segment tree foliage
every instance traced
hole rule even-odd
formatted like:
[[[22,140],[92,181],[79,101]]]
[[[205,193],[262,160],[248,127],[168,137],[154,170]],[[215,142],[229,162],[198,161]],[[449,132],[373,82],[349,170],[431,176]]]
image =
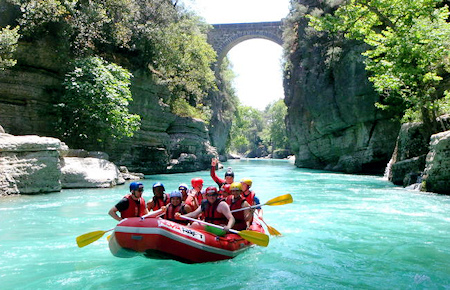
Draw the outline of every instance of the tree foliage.
[[[113,63],[109,63],[98,57],[87,57],[75,61],[73,70],[66,75],[64,82],[65,92],[59,105],[59,109],[60,117],[58,127],[61,133],[70,144],[77,147],[82,146],[84,142],[103,142],[112,136],[113,137],[119,139],[126,136],[131,137],[134,131],[139,130],[140,121],[140,117],[134,114],[130,114],[128,108],[129,102],[132,100],[130,88],[130,79],[132,75],[125,69]]]
[[[16,62],[13,55],[17,47],[17,44],[19,37],[18,31],[19,27],[16,27],[12,29],[8,26],[1,29],[0,32],[0,71],[6,68],[14,66]]]
[[[287,108],[282,99],[268,105],[264,111],[261,111],[251,107],[239,105],[232,126],[230,136],[231,143],[230,150],[243,155],[262,146],[267,151],[272,151],[279,149],[288,149],[288,140],[284,120],[287,113]]]
[[[260,136],[264,126],[262,112],[256,109],[249,106],[245,106],[239,105],[235,113],[235,118],[233,121],[230,133],[230,150],[241,154],[245,154],[250,151],[254,149],[263,142]]]
[[[155,79],[169,88],[171,95],[163,100],[172,108],[173,112],[181,112],[179,104],[187,104],[192,107],[184,112],[202,115],[204,99],[208,90],[215,88],[214,75],[210,67],[215,60],[215,52],[206,40],[206,31],[210,27],[179,6],[174,6],[170,0],[101,0],[97,1],[85,0],[7,0],[21,7],[22,16],[19,20],[21,32],[27,40],[35,40],[50,35],[60,40],[60,53],[67,52],[68,58],[101,55],[106,59],[115,60],[117,54],[124,55],[127,60],[123,65],[131,69],[145,70],[153,75]]]
[[[262,138],[265,144],[269,145],[272,152],[278,149],[285,149],[289,148],[289,144],[287,134],[285,122],[285,118],[287,114],[287,108],[282,98],[277,101],[275,101],[268,105],[264,111],[265,124],[262,134]]]
[[[443,5],[441,0],[416,0],[412,1],[392,0],[348,0],[341,5],[332,13],[321,14],[315,11],[315,16],[309,15],[312,25],[317,29],[340,34],[348,38],[362,40],[371,47],[362,54],[367,57],[366,68],[371,74],[370,79],[382,98],[377,105],[383,109],[397,109],[401,106],[404,116],[412,116],[414,112],[420,113],[422,121],[432,134],[436,129],[436,116],[442,112],[438,106],[446,103],[448,99],[450,83],[450,35],[449,10],[447,5]]]

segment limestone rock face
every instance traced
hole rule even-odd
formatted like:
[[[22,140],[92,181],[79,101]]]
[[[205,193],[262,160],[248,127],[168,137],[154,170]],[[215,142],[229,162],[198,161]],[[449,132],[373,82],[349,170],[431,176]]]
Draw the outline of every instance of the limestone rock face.
[[[425,167],[425,161],[428,150],[428,141],[424,136],[423,127],[422,123],[407,123],[402,125],[399,133],[394,151],[391,160],[392,165],[387,174],[388,179],[396,185],[408,186],[414,183],[418,183]]]
[[[88,157],[87,158],[73,157],[64,157],[61,169],[62,176],[61,178],[62,188],[106,188],[113,187],[119,184],[123,184],[125,181],[121,176],[120,171],[115,164],[107,160]]]
[[[130,105],[130,112],[139,114],[141,118],[141,130],[135,133],[134,137],[110,142],[106,144],[85,144],[85,149],[89,151],[105,151],[109,156],[109,160],[119,165],[124,165],[132,171],[147,174],[165,173],[174,171],[179,172],[180,168],[174,169],[172,160],[180,156],[180,147],[184,149],[183,153],[196,155],[196,161],[182,167],[190,171],[209,168],[211,154],[217,155],[209,141],[210,131],[206,130],[206,124],[186,117],[181,123],[177,118],[161,100],[167,99],[170,94],[164,85],[157,84],[150,74],[137,71],[133,71],[131,89],[134,101]],[[56,137],[53,115],[49,113],[54,104],[53,96],[54,92],[61,92],[61,85],[65,72],[65,60],[60,59],[59,54],[55,49],[51,39],[44,39],[35,44],[20,43],[17,54],[18,64],[13,68],[3,71],[0,75],[0,122],[7,133],[18,135],[33,134]],[[211,129],[222,127],[219,119]],[[180,139],[178,131],[184,131],[185,137]],[[187,130],[179,129],[181,125],[186,126]],[[184,139],[179,145],[174,141]],[[218,140],[217,144],[226,143]],[[218,135],[212,132],[212,136]]]
[[[169,173],[198,171],[209,167],[211,163],[211,158],[217,156],[217,152],[215,148],[211,146],[209,142],[208,131],[203,121],[187,118],[177,117],[168,130],[170,137],[170,152],[171,164],[167,169]]]
[[[382,173],[392,154],[400,125],[383,112],[376,109],[374,105],[379,99],[367,78],[361,53],[365,49],[364,44],[337,38],[312,31],[307,25],[307,19],[299,22],[296,38],[298,42],[291,50],[289,58],[290,65],[287,71],[284,84],[285,102],[288,107],[288,114],[286,118],[286,124],[295,159],[296,166],[354,173]],[[321,6],[321,1],[314,0],[304,4],[310,10]]]
[[[7,134],[0,134],[0,195],[19,194],[30,194],[60,191],[61,187],[60,179],[61,179],[59,150],[62,145],[61,141],[54,138],[34,136],[15,136]]]
[[[179,117],[169,112],[169,108],[159,101],[159,97],[168,95],[166,88],[156,85],[150,76],[135,71],[132,87],[134,101],[131,105],[131,111],[138,114],[142,117],[141,130],[137,132],[133,138],[124,139],[109,145],[106,150],[112,162],[125,166],[132,171],[148,174],[197,171],[209,168],[211,158],[218,155],[216,151],[209,142],[209,133],[204,122],[196,119]],[[195,158],[183,158],[179,160],[183,153],[189,155],[195,154]]]
[[[211,145],[217,148],[217,151],[221,160],[226,162],[227,158],[226,145],[227,143],[232,123],[232,116],[235,109],[231,107],[225,102],[223,100],[225,97],[223,93],[223,89],[219,80],[218,85],[220,91],[214,91],[209,93],[209,98],[211,99],[211,103],[212,115],[209,126],[209,136],[211,141]]]
[[[450,194],[450,131],[446,131],[433,135],[432,135],[430,143],[430,151],[427,155],[426,160],[426,165],[423,176],[423,181],[424,185],[422,189],[423,190],[444,194]]]

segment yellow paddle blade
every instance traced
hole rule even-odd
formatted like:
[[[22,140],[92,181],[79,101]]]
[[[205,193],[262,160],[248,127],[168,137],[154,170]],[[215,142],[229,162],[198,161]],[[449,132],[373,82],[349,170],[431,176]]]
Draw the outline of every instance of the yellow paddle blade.
[[[266,224],[268,230],[270,235],[278,236],[282,236],[282,234],[274,228]]]
[[[265,205],[272,205],[270,206],[278,205],[282,205],[286,204],[291,203],[293,202],[293,198],[292,198],[291,194],[286,194],[274,198],[266,202]]]
[[[244,230],[238,232],[239,236],[249,241],[250,242],[260,246],[267,247],[269,243],[269,236],[262,233],[256,232],[254,231]]]
[[[101,238],[107,231],[93,231],[95,232],[91,232],[78,236],[76,239],[78,247],[80,247],[81,248],[90,244]]]

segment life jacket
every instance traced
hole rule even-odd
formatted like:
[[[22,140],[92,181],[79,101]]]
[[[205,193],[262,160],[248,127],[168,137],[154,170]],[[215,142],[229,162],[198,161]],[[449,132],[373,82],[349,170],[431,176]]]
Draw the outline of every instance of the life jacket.
[[[134,217],[138,217],[142,216],[145,211],[146,207],[144,198],[141,197],[139,200],[139,206],[133,198],[132,200],[132,196],[133,195],[129,194],[124,197],[128,199],[129,205],[127,209],[121,212],[120,213],[121,217],[124,218]]]
[[[204,198],[203,199],[203,195],[201,191],[197,192],[196,191],[195,198],[197,200],[197,204],[200,205],[201,205]]]
[[[248,190],[248,191],[242,193],[242,197],[246,199],[246,200],[249,204],[251,206],[255,205],[255,203],[254,199],[255,195],[254,191],[252,191]]]
[[[233,229],[237,230],[239,231],[244,230],[248,227],[247,226],[245,219],[244,211],[232,212],[232,216],[233,215],[235,219],[235,223],[233,227]],[[241,198],[233,202],[233,196],[228,196],[226,200],[227,204],[231,207],[230,208],[231,211],[242,208],[243,204],[246,200],[247,199]]]
[[[217,211],[217,206],[218,208],[219,203],[223,201],[224,200],[219,198],[212,204],[211,204],[206,200],[203,201],[201,205],[202,211],[204,215],[205,221],[211,223],[219,225],[221,224],[225,224],[229,221],[228,220],[223,214]]]
[[[167,219],[168,220],[182,224],[188,224],[189,221],[187,220],[180,220],[175,218],[175,214],[178,212],[182,214],[183,215],[187,213],[185,209],[185,204],[183,203],[179,203],[181,204],[176,207],[174,207],[173,204],[169,203],[165,214],[163,218]]]
[[[163,198],[162,199],[155,196],[153,196],[153,205],[152,210],[154,211],[159,210],[162,206],[166,206],[170,201],[169,194],[163,194]]]
[[[193,195],[192,190],[186,199],[185,203],[191,207],[192,211],[195,211],[202,203],[203,199],[203,195],[201,192],[197,192],[194,194]]]

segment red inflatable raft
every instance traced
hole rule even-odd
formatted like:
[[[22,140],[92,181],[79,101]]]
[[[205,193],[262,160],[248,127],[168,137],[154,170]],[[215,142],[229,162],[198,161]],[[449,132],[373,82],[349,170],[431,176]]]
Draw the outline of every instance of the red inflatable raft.
[[[122,221],[117,225],[109,241],[109,247],[113,255],[120,257],[132,257],[136,255],[143,254],[149,257],[158,258],[172,259],[187,263],[196,263],[209,262],[234,258],[252,245],[254,245],[237,234],[228,234],[222,237],[217,236],[204,230],[203,227],[189,227],[170,221],[164,219],[150,217],[152,218],[129,218]],[[263,234],[264,230],[260,224],[253,224],[251,229]]]

